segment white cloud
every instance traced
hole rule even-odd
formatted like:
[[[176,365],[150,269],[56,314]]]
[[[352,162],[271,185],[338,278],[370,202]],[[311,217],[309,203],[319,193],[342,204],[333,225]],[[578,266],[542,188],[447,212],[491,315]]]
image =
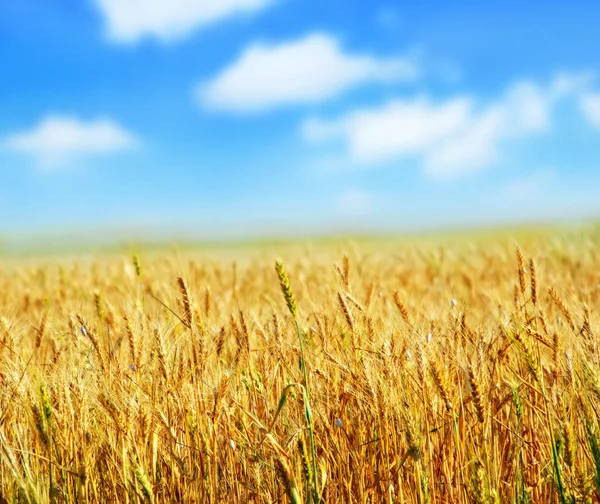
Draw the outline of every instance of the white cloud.
[[[591,124],[595,127],[600,129],[600,93],[595,94],[593,93],[586,93],[581,97],[580,102],[580,107],[582,111]]]
[[[165,41],[172,41],[189,35],[194,29],[215,23],[238,14],[246,13],[261,10],[277,0],[94,0],[107,21],[108,34],[111,39],[119,42],[130,43],[135,42],[146,36],[152,36]]]
[[[39,123],[29,130],[10,135],[2,140],[0,144],[3,148],[16,152],[33,156],[37,161],[40,167],[47,169],[59,168],[70,163],[74,160],[85,158],[91,156],[111,153],[130,149],[136,146],[138,142],[134,135],[109,119],[100,119],[85,123],[74,117],[55,115],[51,115],[42,119]]]
[[[457,130],[427,151],[422,153],[424,157],[423,162],[425,173],[432,178],[449,178],[476,172],[496,161],[498,157],[496,149],[496,143],[503,127],[501,110],[490,110],[477,117],[469,117],[467,127]]]
[[[424,153],[424,172],[432,178],[449,178],[481,171],[494,164],[500,157],[499,149],[504,142],[513,139],[517,139],[541,132],[548,128],[550,123],[549,117],[552,100],[543,89],[531,82],[520,82],[511,86],[499,100],[479,110],[472,108],[466,127],[456,130],[428,152]]]
[[[573,73],[564,71],[562,72],[558,72],[554,77],[549,87],[551,96],[556,99],[569,95],[585,93],[589,89],[595,78],[595,73],[590,71]]]
[[[372,198],[371,194],[361,189],[349,189],[342,193],[337,202],[338,210],[342,213],[348,215],[362,215],[368,212],[372,206]]]
[[[410,99],[393,100],[377,108],[352,111],[338,118],[328,120],[309,118],[300,126],[305,140],[313,143],[340,140],[345,143],[347,151],[353,162],[364,165],[388,162],[409,158],[419,161],[425,173],[431,178],[449,178],[477,172],[488,168],[500,159],[502,147],[507,143],[542,133],[551,126],[551,116],[555,104],[564,98],[580,94],[588,81],[576,74],[558,74],[546,87],[530,81],[520,81],[513,84],[496,100],[481,106],[474,97],[460,96],[437,102],[422,96]]]
[[[255,44],[246,49],[238,60],[211,81],[197,85],[195,92],[197,100],[203,105],[209,108],[235,112],[256,112],[299,103],[316,103],[333,97],[353,87],[370,82],[393,82],[414,80],[418,73],[415,64],[408,59],[380,59],[369,56],[345,54],[335,39],[328,35],[315,33],[295,41],[278,45]]]
[[[342,137],[347,141],[351,155],[357,162],[377,162],[403,155],[415,155],[430,148],[443,138],[465,126],[468,120],[472,106],[470,100],[461,97],[440,105],[432,103],[428,98],[418,98],[413,101],[394,100],[379,108],[356,111],[332,122],[310,119],[303,124],[302,129],[304,136],[307,140],[315,142]]]

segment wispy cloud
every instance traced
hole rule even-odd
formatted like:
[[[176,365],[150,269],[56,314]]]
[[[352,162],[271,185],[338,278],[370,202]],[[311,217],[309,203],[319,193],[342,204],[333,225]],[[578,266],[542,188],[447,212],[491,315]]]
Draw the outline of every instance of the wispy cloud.
[[[580,74],[557,74],[547,85],[525,80],[513,83],[498,99],[483,105],[473,96],[461,96],[435,101],[425,96],[392,100],[379,107],[352,111],[334,119],[308,118],[301,126],[302,135],[308,142],[315,143],[337,140],[343,141],[351,160],[358,165],[369,165],[407,158],[416,159],[429,177],[441,179],[455,177],[485,170],[498,161],[501,155],[501,146],[542,133],[551,127],[553,107],[562,99],[581,94],[590,81]]]
[[[581,110],[592,125],[600,130],[600,93],[587,93],[581,97],[580,104]]]
[[[128,131],[118,124],[109,119],[99,119],[87,122],[82,121],[75,117],[56,115],[51,115],[42,119],[31,129],[9,135],[0,141],[0,146],[5,149],[32,156],[36,161],[39,167],[43,169],[57,169],[68,165],[75,160],[132,149],[139,143],[135,135]]]
[[[383,59],[371,56],[350,54],[344,51],[336,39],[326,34],[315,33],[294,41],[277,45],[253,44],[244,51],[239,58],[212,80],[196,85],[195,94],[200,104],[208,108],[226,111],[247,113],[264,111],[284,106],[322,102],[362,83],[412,81],[418,76],[418,70],[414,62],[407,58]]]
[[[135,42],[144,37],[154,37],[163,41],[172,41],[183,38],[198,28],[222,21],[233,16],[260,10],[275,2],[275,0],[100,0],[94,0],[97,6],[105,18],[109,38],[117,42],[130,43]]]
[[[338,211],[343,214],[353,216],[367,214],[371,209],[373,201],[372,195],[363,189],[353,188],[345,191],[339,196],[337,203]]]
[[[552,168],[543,168],[520,177],[513,180],[506,185],[502,191],[502,196],[507,197],[511,200],[515,200],[522,201],[539,195],[539,193],[550,187],[554,183],[557,178],[557,171]]]

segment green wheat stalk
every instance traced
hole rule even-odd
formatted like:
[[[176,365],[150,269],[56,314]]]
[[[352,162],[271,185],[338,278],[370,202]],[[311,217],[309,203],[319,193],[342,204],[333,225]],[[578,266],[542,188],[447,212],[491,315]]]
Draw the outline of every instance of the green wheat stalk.
[[[320,498],[317,480],[316,459],[316,454],[314,438],[314,430],[313,417],[310,405],[310,397],[308,383],[308,377],[303,345],[302,334],[299,326],[298,319],[297,307],[294,294],[291,287],[288,276],[284,268],[282,260],[277,260],[275,266],[283,295],[289,310],[294,320],[298,337],[301,356],[301,369],[303,373],[304,385],[304,396],[305,416],[309,432],[309,439],[311,448],[312,484],[316,503],[320,504]],[[312,500],[309,493],[309,502]]]

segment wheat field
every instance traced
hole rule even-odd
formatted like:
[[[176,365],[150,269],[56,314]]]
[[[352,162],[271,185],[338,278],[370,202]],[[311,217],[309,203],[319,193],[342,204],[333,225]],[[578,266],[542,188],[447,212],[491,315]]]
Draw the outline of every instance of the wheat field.
[[[0,260],[0,503],[140,502],[273,503],[577,503],[600,502],[600,352],[599,348],[600,240],[597,231],[586,229],[571,233],[541,232],[518,238],[507,236],[417,242],[365,241],[244,247],[227,250],[144,250],[80,256]]]

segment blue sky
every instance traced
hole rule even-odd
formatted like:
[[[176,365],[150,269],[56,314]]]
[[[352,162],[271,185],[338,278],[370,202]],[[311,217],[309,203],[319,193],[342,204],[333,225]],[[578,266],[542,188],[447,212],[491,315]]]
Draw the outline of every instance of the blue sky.
[[[424,1],[420,2],[281,0],[2,0],[0,12],[0,233],[52,233],[58,230],[209,237],[384,231],[600,216],[600,35],[597,29],[600,5],[593,1]]]

